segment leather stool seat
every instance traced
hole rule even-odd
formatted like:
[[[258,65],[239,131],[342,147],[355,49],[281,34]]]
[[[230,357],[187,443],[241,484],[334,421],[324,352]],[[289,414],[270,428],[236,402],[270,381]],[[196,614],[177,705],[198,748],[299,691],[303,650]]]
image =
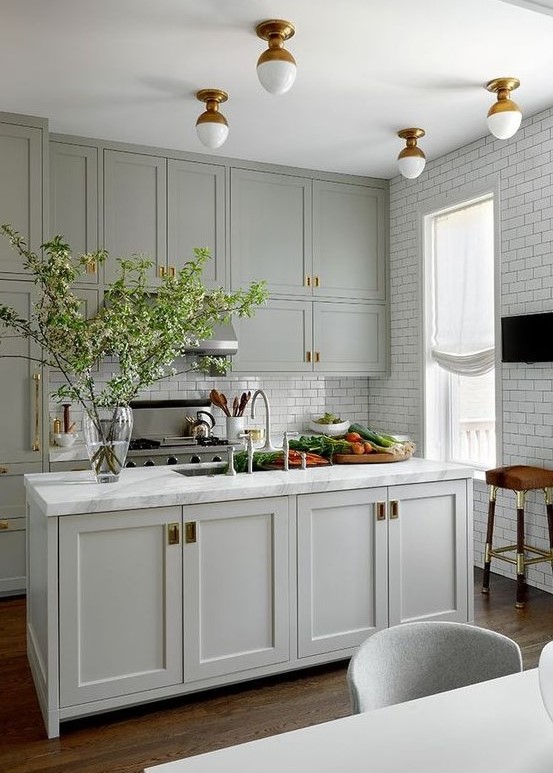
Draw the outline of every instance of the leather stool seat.
[[[526,591],[525,570],[527,565],[549,560],[553,569],[553,470],[527,465],[512,465],[489,470],[485,474],[486,482],[489,486],[489,503],[482,589],[482,593],[489,593],[491,559],[495,558],[515,564],[517,576],[516,608],[524,608]],[[526,544],[524,530],[524,511],[525,495],[529,490],[543,489],[548,525],[550,549],[549,551]],[[517,544],[494,548],[492,544],[497,490],[500,488],[510,490],[516,493],[517,517]],[[514,551],[515,557],[505,555]]]
[[[486,483],[501,488],[517,491],[525,491],[553,487],[553,470],[548,470],[532,466],[522,465],[516,465],[502,467],[486,471],[485,475]]]

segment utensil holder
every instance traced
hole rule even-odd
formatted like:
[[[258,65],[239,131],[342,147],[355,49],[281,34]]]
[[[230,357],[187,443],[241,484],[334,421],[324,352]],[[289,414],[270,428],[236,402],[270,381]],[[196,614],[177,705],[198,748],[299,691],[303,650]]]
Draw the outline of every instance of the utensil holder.
[[[244,433],[244,416],[233,417],[226,417],[226,440],[241,440],[240,435]]]

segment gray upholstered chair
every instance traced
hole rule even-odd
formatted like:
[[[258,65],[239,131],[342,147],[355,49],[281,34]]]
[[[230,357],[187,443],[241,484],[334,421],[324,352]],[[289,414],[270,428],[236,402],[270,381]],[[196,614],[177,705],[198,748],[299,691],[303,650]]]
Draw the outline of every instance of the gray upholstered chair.
[[[472,625],[452,622],[429,621],[403,624],[379,631],[365,641],[350,660],[347,677],[352,703],[353,714],[418,698],[522,671],[522,658],[518,644],[504,635]]]

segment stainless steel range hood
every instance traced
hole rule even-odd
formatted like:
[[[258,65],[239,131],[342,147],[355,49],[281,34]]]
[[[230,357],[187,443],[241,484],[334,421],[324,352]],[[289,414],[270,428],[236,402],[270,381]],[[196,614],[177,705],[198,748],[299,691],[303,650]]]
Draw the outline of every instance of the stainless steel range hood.
[[[187,353],[195,355],[228,356],[236,354],[238,350],[238,343],[237,336],[232,323],[228,323],[214,326],[212,338],[200,341],[198,346],[187,349]]]

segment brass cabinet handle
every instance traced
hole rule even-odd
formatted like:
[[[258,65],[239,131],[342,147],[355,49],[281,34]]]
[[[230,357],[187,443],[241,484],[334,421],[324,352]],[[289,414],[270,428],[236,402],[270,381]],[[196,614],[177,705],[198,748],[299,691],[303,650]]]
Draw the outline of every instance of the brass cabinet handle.
[[[389,504],[390,511],[390,515],[389,516],[391,520],[394,519],[398,519],[399,517],[399,501],[395,500],[391,500]]]
[[[382,521],[386,519],[386,502],[375,502],[376,514],[376,521]]]
[[[166,268],[163,266],[159,266],[158,269],[158,276],[161,278],[165,277],[166,273]]]
[[[319,276],[315,275],[313,279],[314,287],[320,287],[320,280]]]
[[[176,270],[175,266],[169,266],[167,272],[168,270],[168,275],[172,278],[174,278],[176,275]]]
[[[305,275],[304,282],[304,286],[309,287],[311,287],[311,276],[309,275]]]
[[[34,419],[33,434],[32,451],[36,452],[40,450],[40,391],[41,373],[32,373],[32,379],[34,383]]]
[[[0,474],[7,474],[8,472],[8,467],[4,466],[0,466]]]
[[[196,528],[196,522],[185,522],[185,543],[188,544],[195,543],[197,539]]]
[[[312,361],[312,353],[311,351],[307,351],[306,354],[306,361],[307,363],[311,363]]]
[[[315,363],[319,363],[320,361],[320,354],[317,350],[314,354],[315,354],[315,358],[314,359]]]
[[[7,520],[3,520],[1,521],[0,522],[0,530],[5,530],[9,529],[9,523]]]
[[[88,260],[86,264],[86,273],[89,274],[96,274],[97,266],[97,265],[95,260]]]
[[[168,545],[178,545],[180,542],[180,533],[179,522],[167,524]]]

